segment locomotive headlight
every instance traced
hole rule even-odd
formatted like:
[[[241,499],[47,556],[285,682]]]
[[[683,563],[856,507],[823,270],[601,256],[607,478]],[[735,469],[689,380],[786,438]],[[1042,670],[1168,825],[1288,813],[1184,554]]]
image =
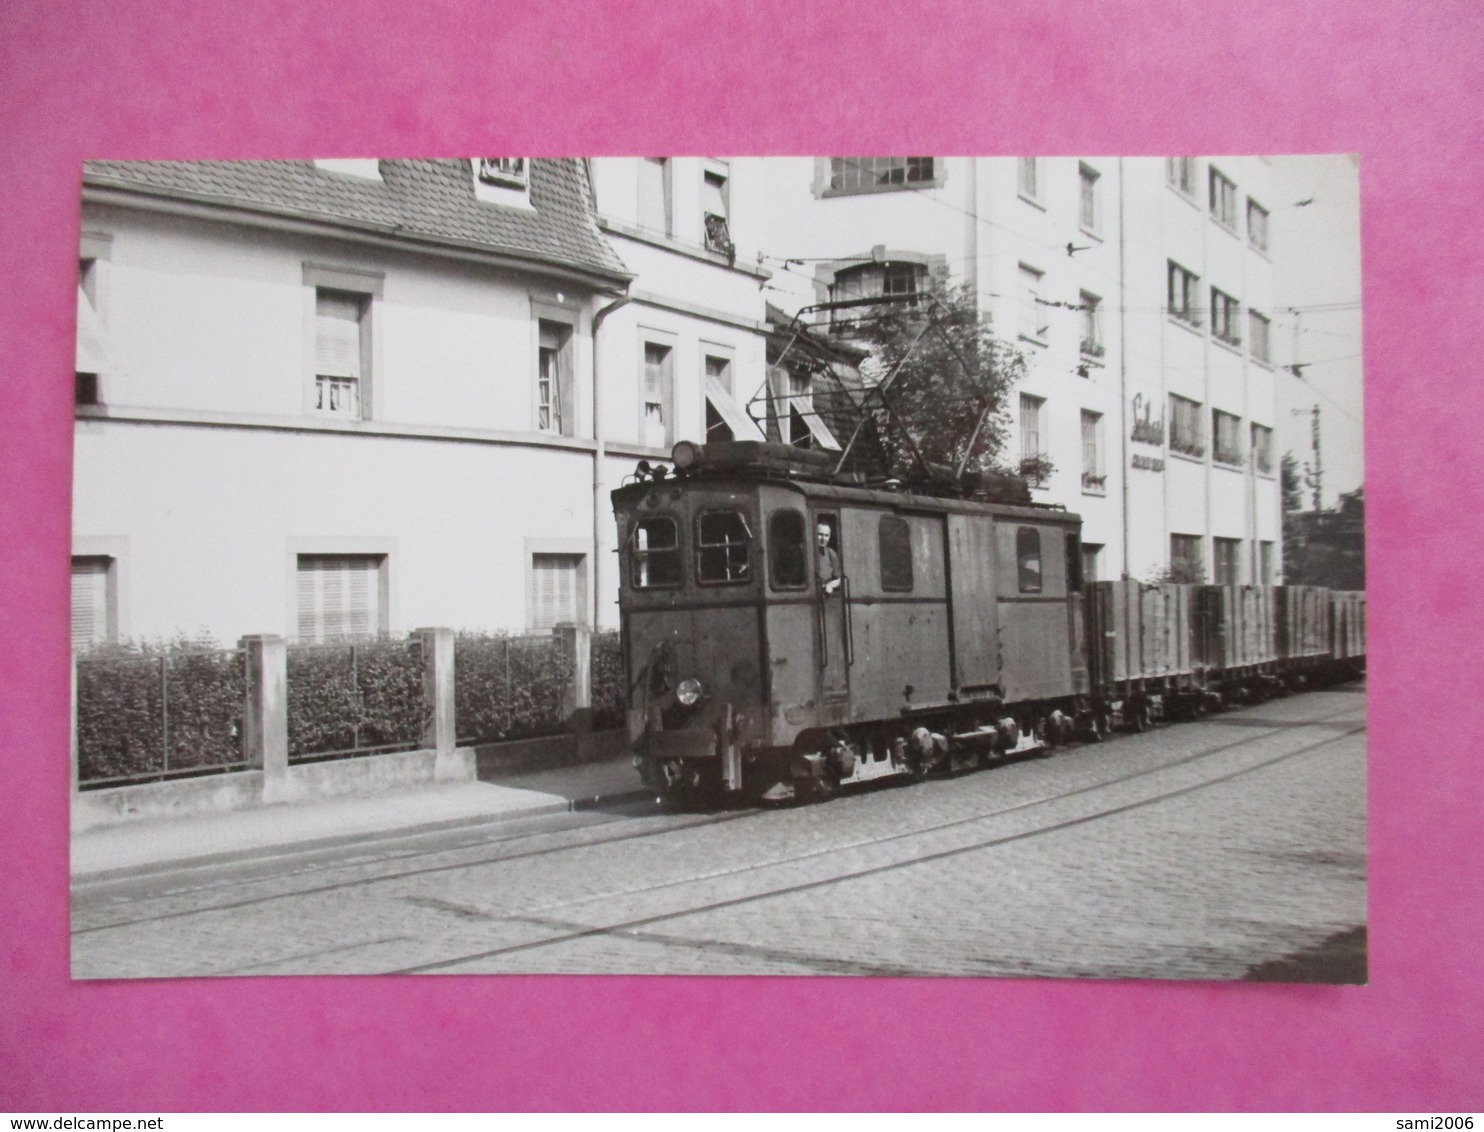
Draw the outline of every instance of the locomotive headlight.
[[[680,683],[676,690],[676,695],[679,702],[686,706],[692,706],[700,699],[703,689],[700,681],[693,678],[687,678]]]

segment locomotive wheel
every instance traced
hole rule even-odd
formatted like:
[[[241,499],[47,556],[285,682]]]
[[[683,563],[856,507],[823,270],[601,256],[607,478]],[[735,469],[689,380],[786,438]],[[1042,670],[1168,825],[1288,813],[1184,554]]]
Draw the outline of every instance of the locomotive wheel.
[[[1108,739],[1110,727],[1107,715],[1100,711],[1094,711],[1089,714],[1084,731],[1084,738],[1090,743],[1100,743]]]
[[[1140,702],[1132,713],[1132,720],[1133,730],[1138,733],[1150,732],[1153,725],[1148,703]]]

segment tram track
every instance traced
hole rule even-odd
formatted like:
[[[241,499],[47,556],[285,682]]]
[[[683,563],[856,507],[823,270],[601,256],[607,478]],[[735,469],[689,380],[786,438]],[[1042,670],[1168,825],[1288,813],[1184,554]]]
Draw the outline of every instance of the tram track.
[[[1273,757],[1192,783],[1089,813],[884,864],[837,871],[832,875],[606,924],[574,928],[551,937],[502,946],[387,972],[393,974],[431,973],[502,956],[535,951],[599,937],[636,939],[694,947],[707,944],[664,936],[648,929],[673,921],[809,892],[1020,842],[1143,809],[1285,763],[1366,731],[1364,722]],[[879,845],[1049,804],[1169,770],[1257,741],[1250,737],[1135,773],[1054,796],[1025,802],[990,813],[858,843],[855,847]],[[780,861],[760,862],[735,869],[632,890],[623,895],[640,895],[727,876],[755,873],[845,851],[848,846],[836,846]],[[501,917],[501,922],[558,923],[549,913],[565,906],[592,901],[588,898]],[[790,955],[788,960],[808,966],[816,960],[832,970],[838,962],[827,956]],[[1334,719],[1335,715],[1295,726],[1322,724]],[[893,974],[905,972],[881,970],[868,973]]]
[[[433,875],[589,850],[765,816],[774,812],[766,808],[728,812],[664,826],[531,848],[515,852],[483,853],[471,859],[462,859],[283,890],[155,913],[151,915],[118,918],[73,929],[73,937],[236,910],[266,904]],[[812,858],[892,843],[914,837],[923,837],[1071,799],[1215,757],[1291,729],[1335,726],[1335,721],[1355,710],[1348,706],[1342,710],[1309,720],[1252,725],[1240,738],[1203,748],[1154,766],[977,813],[874,838],[859,839],[783,859],[775,859],[660,884],[620,889],[597,896],[585,896],[582,901],[625,898],[684,884],[807,861]],[[478,847],[454,848],[438,847],[401,854],[392,859],[410,860],[489,847],[489,841],[481,841]],[[146,900],[180,899],[198,893],[219,890],[219,886],[210,885],[141,897]],[[383,856],[375,861],[326,865],[325,869],[365,869],[388,860]],[[274,879],[260,877],[227,881],[229,887],[269,883]],[[500,839],[501,843],[524,841],[534,836],[558,836],[526,833]],[[1365,730],[1363,720],[1335,738]],[[593,930],[599,933],[624,930],[612,926]],[[523,946],[550,946],[560,940],[551,940]],[[519,913],[507,918],[520,919]]]

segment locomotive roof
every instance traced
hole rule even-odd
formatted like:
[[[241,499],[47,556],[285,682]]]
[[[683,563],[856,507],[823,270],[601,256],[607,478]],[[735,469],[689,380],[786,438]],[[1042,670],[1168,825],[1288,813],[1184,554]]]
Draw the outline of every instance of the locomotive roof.
[[[755,490],[764,486],[793,491],[811,499],[829,500],[836,503],[866,505],[899,510],[930,511],[960,514],[986,514],[1062,524],[1081,524],[1080,515],[1056,506],[958,498],[816,481],[807,478],[727,472],[709,471],[699,474],[671,476],[661,480],[643,480],[627,484],[612,491],[614,504],[626,504],[659,487],[704,490]]]

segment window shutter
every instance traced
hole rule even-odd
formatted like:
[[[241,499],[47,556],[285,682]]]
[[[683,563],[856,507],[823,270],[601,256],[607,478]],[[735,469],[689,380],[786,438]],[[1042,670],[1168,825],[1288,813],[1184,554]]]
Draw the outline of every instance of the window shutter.
[[[363,300],[353,295],[319,290],[316,297],[317,325],[316,354],[316,374],[321,376],[355,378],[362,377],[360,327]]]
[[[105,558],[76,558],[72,560],[71,581],[71,642],[74,649],[84,648],[109,640],[111,636],[108,615],[109,560]]]
[[[581,555],[534,554],[532,558],[533,600],[532,623],[534,628],[547,629],[561,623],[577,623],[581,621],[581,596],[578,583],[582,559]]]
[[[323,641],[375,635],[384,629],[380,597],[381,556],[300,556],[298,564],[298,636],[303,641]]]

